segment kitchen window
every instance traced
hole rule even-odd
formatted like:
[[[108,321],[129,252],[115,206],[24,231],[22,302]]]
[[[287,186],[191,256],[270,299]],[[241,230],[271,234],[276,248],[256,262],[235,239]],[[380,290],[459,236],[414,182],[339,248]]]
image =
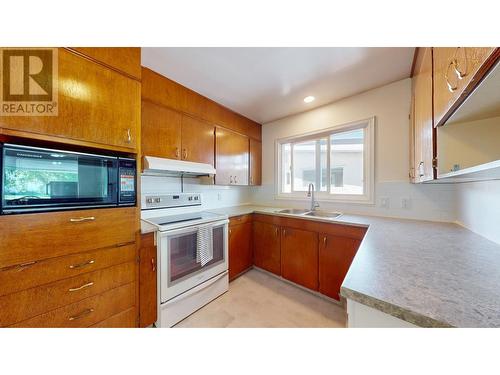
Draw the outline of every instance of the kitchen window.
[[[309,183],[314,183],[317,200],[364,203],[373,203],[374,175],[374,118],[338,126],[312,133],[280,139],[276,142],[277,160],[277,199],[305,199]]]

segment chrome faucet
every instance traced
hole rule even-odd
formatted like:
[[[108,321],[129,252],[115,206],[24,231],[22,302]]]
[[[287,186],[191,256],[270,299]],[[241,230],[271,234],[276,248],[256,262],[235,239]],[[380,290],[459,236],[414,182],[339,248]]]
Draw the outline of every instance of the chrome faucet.
[[[315,201],[315,197],[314,192],[315,194],[315,188],[313,183],[310,183],[308,186],[308,190],[307,197],[310,197],[311,199],[311,205],[310,210],[313,211],[318,207],[319,207],[319,203]]]

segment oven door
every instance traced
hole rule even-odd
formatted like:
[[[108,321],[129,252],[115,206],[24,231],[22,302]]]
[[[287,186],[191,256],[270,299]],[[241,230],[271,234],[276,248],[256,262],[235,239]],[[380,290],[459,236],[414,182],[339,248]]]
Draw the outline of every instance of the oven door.
[[[160,302],[163,303],[175,297],[221,273],[227,271],[228,267],[228,220],[221,220],[211,224],[213,251],[213,259],[203,266],[198,254],[198,242],[200,237],[199,233],[200,227],[194,226],[160,233],[158,246],[159,250],[160,268]]]

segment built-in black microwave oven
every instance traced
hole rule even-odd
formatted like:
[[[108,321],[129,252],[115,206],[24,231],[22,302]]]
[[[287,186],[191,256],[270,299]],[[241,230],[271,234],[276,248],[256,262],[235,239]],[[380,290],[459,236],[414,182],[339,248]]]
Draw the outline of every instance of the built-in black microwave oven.
[[[0,144],[1,184],[1,214],[10,214],[88,208],[123,206],[134,206],[136,202],[137,188],[136,163],[134,159],[33,147],[10,144]]]

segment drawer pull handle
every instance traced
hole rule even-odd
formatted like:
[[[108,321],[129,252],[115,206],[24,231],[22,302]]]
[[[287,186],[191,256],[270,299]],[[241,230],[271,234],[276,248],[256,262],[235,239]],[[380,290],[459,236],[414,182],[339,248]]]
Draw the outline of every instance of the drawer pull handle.
[[[67,291],[72,292],[77,291],[90,287],[94,285],[94,282],[90,282],[88,283],[83,285],[79,287],[73,288],[71,288]]]
[[[70,218],[70,222],[77,222],[94,221],[95,219],[94,215],[89,217],[84,217],[74,218]]]
[[[152,258],[151,259],[152,272],[156,272],[156,267],[155,260],[156,259]]]
[[[328,237],[324,236],[323,241],[325,248],[327,245],[327,238]]]
[[[77,315],[73,316],[71,316],[67,319],[70,321],[76,320],[84,317],[94,312],[94,309],[92,308],[88,308],[90,309],[85,310],[81,313]]]
[[[84,267],[88,265],[94,264],[95,262],[94,260],[90,260],[79,264],[71,265],[68,267],[71,269],[76,269]]]

